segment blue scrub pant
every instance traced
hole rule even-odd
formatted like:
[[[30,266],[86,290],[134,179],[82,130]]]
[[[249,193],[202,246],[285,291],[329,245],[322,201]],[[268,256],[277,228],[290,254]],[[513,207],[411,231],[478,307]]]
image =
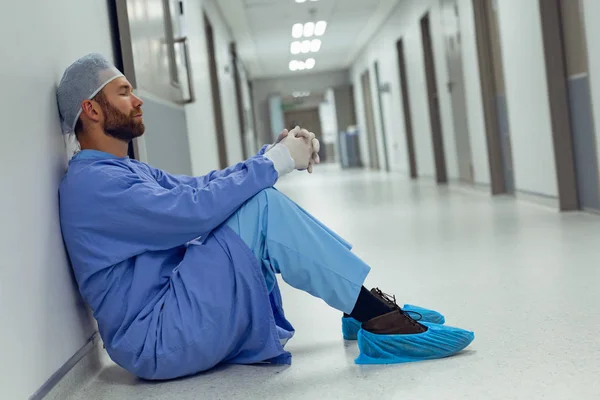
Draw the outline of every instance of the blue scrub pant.
[[[243,205],[226,223],[232,229],[237,233],[252,251],[261,264],[268,289],[272,290],[275,280],[275,274],[280,274],[284,281],[294,288],[304,291],[323,300],[332,307],[347,314],[352,312],[364,281],[371,268],[351,252],[351,246],[283,194],[274,189],[267,189],[255,196]]]

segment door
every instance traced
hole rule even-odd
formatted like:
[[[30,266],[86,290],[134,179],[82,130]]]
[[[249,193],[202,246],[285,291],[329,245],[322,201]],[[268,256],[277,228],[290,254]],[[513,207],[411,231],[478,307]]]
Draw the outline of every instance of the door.
[[[397,51],[399,71],[402,101],[406,136],[406,140],[409,163],[409,171],[412,179],[416,179],[418,176],[415,148],[414,143],[412,118],[409,95],[407,72],[405,60],[404,43],[402,39],[397,41]]]
[[[558,186],[560,209],[564,211],[579,209],[579,197],[577,187],[577,177],[575,165],[574,145],[567,78],[569,68],[566,64],[571,64],[570,68],[577,71],[582,70],[582,66],[586,62],[580,50],[574,48],[581,44],[581,33],[576,32],[582,27],[563,27],[562,23],[568,23],[567,19],[580,19],[575,15],[579,12],[577,8],[573,9],[569,6],[563,7],[568,14],[573,14],[571,18],[562,19],[561,0],[540,0],[539,5],[545,61],[553,144]],[[570,38],[573,42],[572,49],[576,54],[569,61],[565,49],[564,41],[568,30]],[[569,0],[572,4],[577,1]]]
[[[502,162],[502,167],[505,189],[506,193],[514,193],[515,189],[513,164],[512,159],[512,148],[510,138],[510,130],[504,76],[498,14],[497,0],[486,0],[490,3],[487,8],[488,16],[488,25],[490,41],[489,46],[491,50],[491,59],[493,66],[493,76],[495,92],[497,121],[500,148],[499,149]]]
[[[380,165],[378,151],[377,135],[376,131],[373,107],[372,95],[370,81],[370,74],[368,70],[361,76],[364,102],[364,103],[368,144],[369,156],[369,167],[372,169],[381,169]]]
[[[230,46],[231,60],[233,67],[234,80],[236,99],[236,103],[238,115],[239,129],[240,139],[242,147],[242,153],[244,157],[248,157],[249,155],[247,148],[245,137],[247,130],[247,123],[244,110],[242,88],[242,82],[240,74],[240,62],[237,53],[237,47],[235,43],[231,43]]]
[[[205,32],[208,52],[209,70],[211,82],[212,100],[218,149],[220,168],[224,170],[228,165],[224,125],[218,73],[218,68],[216,56],[214,34],[213,28],[208,17],[204,14]]]
[[[382,137],[384,154],[385,170],[389,172],[390,168],[388,155],[387,140],[387,135],[385,127],[385,121],[383,107],[383,99],[381,87],[381,83],[379,69],[379,63],[375,61],[374,66],[376,81],[376,88],[378,95],[379,110],[380,122],[382,130]]]
[[[436,79],[433,49],[431,37],[430,20],[428,13],[421,20],[421,29],[424,57],[425,71],[429,104],[429,109],[433,147],[436,175],[436,179],[439,184],[447,183],[447,176],[441,123],[438,91]]]
[[[485,128],[491,183],[491,191],[493,195],[500,195],[514,192],[514,178],[507,108],[504,84],[504,76],[497,8],[497,0],[473,0],[474,18],[478,60],[481,82],[482,105],[485,123]]]
[[[600,210],[600,195],[596,139],[591,100],[587,54],[587,46],[584,28],[581,0],[560,0],[561,22],[566,66],[566,79],[568,94],[569,109],[571,116],[570,120],[575,161],[576,182],[580,208],[587,210]]]
[[[474,174],[472,160],[472,152],[468,128],[467,111],[464,81],[464,76],[462,60],[459,15],[457,0],[441,0],[442,12],[442,21],[445,44],[445,51],[448,68],[448,77],[447,90],[450,92],[453,115],[453,119],[455,135],[455,147],[458,163],[460,180],[467,183],[473,183],[474,179]]]

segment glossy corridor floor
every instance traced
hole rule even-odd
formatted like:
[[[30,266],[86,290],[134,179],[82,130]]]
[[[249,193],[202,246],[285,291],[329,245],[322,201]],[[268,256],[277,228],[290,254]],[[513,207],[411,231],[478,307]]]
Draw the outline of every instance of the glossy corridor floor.
[[[478,399],[600,399],[600,217],[581,213],[561,214],[548,207],[514,200],[508,197],[493,199],[485,193],[455,187],[439,188],[432,183],[412,183],[401,176],[366,172],[343,172],[331,167],[321,167],[312,176],[296,173],[278,186],[283,191],[355,245],[355,252],[374,267],[366,283],[396,294],[400,301],[434,308],[444,313],[448,324],[474,330],[476,340],[467,351],[451,359],[392,366],[357,366],[352,362],[358,353],[356,342],[343,342],[340,327],[340,314],[318,300],[283,285],[284,309],[298,331],[287,347],[295,356],[291,367],[256,366],[223,367],[192,378],[160,384],[140,382],[116,366],[109,366],[84,390],[72,398],[85,400],[106,399],[325,399]]]

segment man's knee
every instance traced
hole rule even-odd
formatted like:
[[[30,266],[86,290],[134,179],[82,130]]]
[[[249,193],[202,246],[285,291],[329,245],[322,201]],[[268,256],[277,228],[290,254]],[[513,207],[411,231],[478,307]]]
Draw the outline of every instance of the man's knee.
[[[263,199],[271,206],[279,206],[288,205],[292,201],[282,193],[277,190],[273,188],[268,188],[261,191],[259,195]]]

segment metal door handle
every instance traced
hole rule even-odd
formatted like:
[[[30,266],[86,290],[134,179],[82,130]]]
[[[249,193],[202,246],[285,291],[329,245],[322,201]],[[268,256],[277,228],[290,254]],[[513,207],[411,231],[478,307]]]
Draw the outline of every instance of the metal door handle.
[[[185,104],[195,103],[195,95],[193,83],[193,77],[190,60],[189,54],[188,39],[187,37],[182,37],[174,39],[174,44],[182,44],[183,48],[185,63],[186,72],[188,83],[189,96],[188,99],[184,99],[183,102]]]
[[[170,77],[170,82],[173,87],[179,88],[180,86],[179,76],[176,62],[175,47],[175,42],[173,24],[171,11],[170,4],[170,0],[163,0],[164,19],[165,27],[165,33],[168,56],[169,71]]]

